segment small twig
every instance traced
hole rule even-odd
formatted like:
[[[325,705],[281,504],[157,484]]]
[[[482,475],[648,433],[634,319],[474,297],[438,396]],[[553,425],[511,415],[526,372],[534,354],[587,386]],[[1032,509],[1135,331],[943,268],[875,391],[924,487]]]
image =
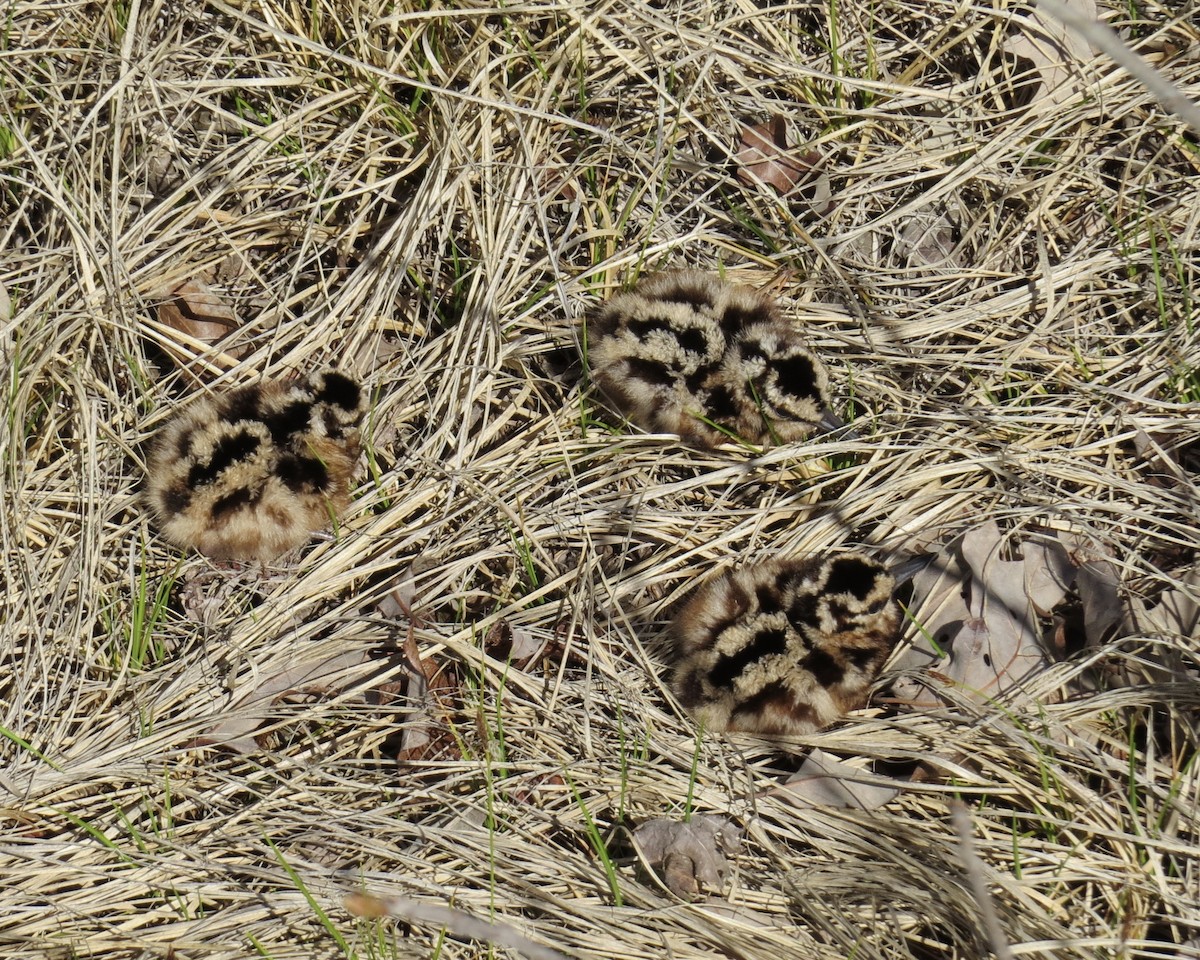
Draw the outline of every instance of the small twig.
[[[1104,53],[1146,87],[1165,109],[1182,119],[1196,132],[1200,134],[1200,107],[1155,67],[1123,42],[1115,31],[1105,23],[1083,15],[1061,0],[1038,0],[1038,6],[1084,37],[1091,44]]]
[[[997,960],[1015,960],[1003,932],[984,875],[984,865],[975,848],[970,818],[964,805],[954,802],[951,806],[953,820],[959,837],[961,859],[974,897],[978,905],[989,948]]]
[[[566,955],[552,948],[535,943],[507,924],[486,921],[454,908],[425,903],[403,896],[378,897],[373,895],[356,893],[345,897],[345,907],[353,915],[371,918],[389,916],[411,923],[445,928],[458,937],[484,941],[521,952],[532,960],[569,960]]]

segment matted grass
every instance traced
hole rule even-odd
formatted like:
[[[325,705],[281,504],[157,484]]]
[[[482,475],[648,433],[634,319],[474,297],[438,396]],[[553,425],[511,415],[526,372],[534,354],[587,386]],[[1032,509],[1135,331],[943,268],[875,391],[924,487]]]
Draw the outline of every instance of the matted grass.
[[[899,559],[992,517],[1007,531],[1071,530],[1114,557],[1129,592],[1153,599],[1196,563],[1200,337],[1195,309],[1200,233],[1197,138],[1104,57],[1073,71],[1086,96],[1048,97],[1005,47],[1019,8],[925,1],[821,4],[557,2],[424,8],[405,4],[11,1],[0,12],[0,279],[13,304],[3,328],[0,752],[0,953],[64,957],[515,957],[506,949],[346,913],[346,893],[399,894],[502,921],[574,958],[980,958],[989,948],[950,810],[964,800],[998,922],[1016,957],[1200,957],[1197,638],[1135,632],[1055,666],[1023,698],[923,712],[875,709],[805,741],[842,756],[935,761],[938,773],[878,810],[799,809],[765,793],[780,776],[781,752],[753,739],[702,738],[666,693],[657,638],[673,604],[710,570],[763,556],[853,545]],[[830,367],[840,410],[855,430],[769,451],[700,453],[623,427],[564,366],[579,313],[641,270],[696,264],[777,289]],[[365,379],[374,396],[357,498],[335,534],[265,576],[205,579],[206,560],[171,549],[136,503],[144,442],[198,384],[233,385],[333,363]],[[625,825],[686,812],[730,813],[748,830],[726,889],[709,901],[681,903],[630,852]],[[376,694],[403,677],[390,648],[409,636],[464,686],[448,753],[399,770],[391,757],[405,711]],[[743,127],[778,114],[830,180],[827,206],[741,182],[732,159]],[[1200,41],[1193,11],[1131,2],[1104,16],[1193,101],[1200,98]],[[180,343],[155,312],[168,290],[203,276],[244,324],[219,350]],[[561,642],[562,656],[522,671],[485,651],[484,639],[503,622],[520,637]],[[245,704],[268,678],[332,661],[340,672],[303,696]],[[200,745],[237,714],[272,721],[237,750]],[[1095,665],[1132,681],[1057,698],[1070,678]],[[187,373],[161,360],[162,347],[196,357]],[[379,604],[399,588],[414,616]]]

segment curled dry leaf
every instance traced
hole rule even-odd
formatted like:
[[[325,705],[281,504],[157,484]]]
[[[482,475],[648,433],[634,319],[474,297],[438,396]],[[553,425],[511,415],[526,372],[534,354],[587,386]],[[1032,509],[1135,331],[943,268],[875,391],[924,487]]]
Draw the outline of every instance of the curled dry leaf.
[[[485,652],[494,659],[508,662],[518,669],[525,669],[549,647],[550,636],[543,636],[540,640],[530,628],[522,626],[514,627],[504,618],[493,624],[485,638],[484,645]]]
[[[888,777],[872,774],[833,757],[818,749],[813,749],[800,768],[784,784],[769,791],[771,795],[779,796],[801,807],[833,807],[872,810],[881,807],[899,794],[902,786],[901,782]]]
[[[1200,470],[1200,441],[1191,422],[1172,424],[1165,428],[1147,430],[1135,424],[1133,440],[1134,447],[1145,468],[1142,474],[1149,483],[1167,489],[1177,488],[1189,491],[1194,489],[1194,477]]]
[[[645,822],[634,830],[634,840],[645,859],[652,867],[658,868],[667,887],[680,898],[691,899],[700,894],[701,887],[718,892],[722,891],[728,868],[728,857],[736,853],[740,847],[743,831],[726,818],[715,815],[697,815],[684,822],[661,818]]]
[[[1179,585],[1163,592],[1156,603],[1151,608],[1138,602],[1135,617],[1144,630],[1193,638],[1200,635],[1200,565],[1185,572],[1178,580]]]
[[[766,930],[794,934],[797,928],[770,914],[749,907],[744,904],[734,904],[724,899],[711,896],[699,899],[698,905],[710,912],[745,928]]]
[[[1128,610],[1120,594],[1121,580],[1116,565],[1107,560],[1089,560],[1077,568],[1075,584],[1083,607],[1084,632],[1087,645],[1098,646],[1111,639],[1118,630],[1124,632]]]
[[[923,632],[896,662],[901,669],[924,667],[927,673],[936,673],[980,699],[992,699],[1044,669],[1050,663],[1041,641],[1039,617],[1064,598],[1076,572],[1064,547],[1056,541],[1023,544],[1023,559],[1007,561],[1000,556],[1003,543],[999,527],[992,521],[977,526],[938,552],[933,562],[915,577],[911,609]],[[894,685],[898,695],[920,706],[933,706],[926,683],[903,677]]]
[[[897,242],[895,252],[903,257],[907,266],[918,268],[934,267],[946,270],[957,270],[966,267],[968,259],[960,245],[962,226],[968,217],[966,209],[956,200],[951,200],[945,208],[923,207],[912,213]]]
[[[1118,636],[1125,636],[1130,630],[1129,609],[1122,595],[1122,580],[1118,569],[1111,559],[1111,554],[1083,536],[1068,532],[1060,537],[1076,569],[1074,583],[1082,609],[1084,638],[1087,646],[1098,646]]]
[[[411,710],[402,728],[396,762],[402,766],[416,762],[450,755],[462,757],[451,729],[450,717],[455,707],[459,692],[458,680],[452,665],[446,662],[440,664],[432,657],[422,659],[412,630],[409,630],[401,651],[406,661],[408,676],[406,695]]]
[[[203,343],[214,344],[240,326],[235,313],[204,281],[194,279],[186,282],[172,290],[168,298],[158,305],[157,311],[160,322]]]

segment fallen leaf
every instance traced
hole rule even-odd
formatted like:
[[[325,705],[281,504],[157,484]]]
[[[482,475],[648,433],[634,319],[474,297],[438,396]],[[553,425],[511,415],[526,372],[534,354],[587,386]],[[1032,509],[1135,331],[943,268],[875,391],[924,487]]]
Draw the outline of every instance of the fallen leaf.
[[[913,267],[938,267],[950,269],[958,269],[964,267],[966,259],[959,247],[963,211],[956,209],[952,212],[925,207],[912,213],[898,240],[896,252],[903,257],[906,264]]]
[[[10,319],[12,315],[12,309],[11,300],[7,291],[3,283],[0,283],[0,322],[4,322]]]
[[[1200,635],[1200,565],[1186,572],[1178,578],[1179,586],[1164,591],[1155,605],[1149,609],[1139,603],[1138,619],[1147,631],[1181,636],[1189,639]]]
[[[821,157],[814,152],[799,153],[788,149],[785,118],[776,114],[770,121],[754,126],[745,125],[736,153],[737,177],[743,183],[751,186],[760,183],[774,187],[781,194],[786,195],[814,170]]]
[[[409,567],[405,572],[395,578],[395,586],[382,597],[377,605],[379,613],[390,619],[414,620],[413,608],[417,597],[415,573]]]
[[[964,596],[963,580],[966,574],[957,552],[957,542],[939,548],[928,564],[913,577],[913,587],[909,610],[923,631],[897,661],[897,666],[903,669],[920,669],[928,672],[945,661],[945,654],[960,626],[970,615]],[[902,678],[895,683],[895,691],[903,698],[917,700],[924,688],[919,682]]]
[[[448,756],[462,757],[451,727],[451,715],[457,705],[459,686],[452,664],[447,662],[439,665],[432,657],[421,659],[414,632],[409,630],[402,648],[409,679],[406,691],[406,697],[411,711],[403,724],[395,760],[402,767],[415,762]]]
[[[1116,566],[1108,560],[1089,560],[1077,568],[1075,584],[1083,609],[1084,633],[1087,643],[1092,646],[1098,646],[1113,638],[1117,628],[1123,628],[1126,620],[1126,606],[1120,594],[1121,578]]]
[[[455,937],[477,940],[507,948],[533,960],[567,960],[567,955],[530,939],[510,924],[478,918],[460,909],[445,905],[430,903],[406,896],[377,896],[367,893],[352,893],[345,898],[344,905],[348,912],[355,916],[370,918],[395,917],[408,924],[425,925],[435,930],[449,931]]]
[[[209,346],[216,343],[240,326],[235,313],[205,282],[194,278],[173,289],[168,296],[156,309],[159,322]]]
[[[279,720],[284,711],[279,708],[297,695],[327,697],[342,691],[359,676],[358,669],[370,659],[363,650],[335,654],[319,661],[298,664],[272,674],[252,689],[238,697],[222,713],[226,717],[195,739],[193,746],[218,746],[239,753],[251,755],[263,752],[258,738],[263,727]]]
[[[524,669],[547,650],[551,641],[551,637],[544,637],[539,640],[531,630],[525,627],[513,627],[506,619],[501,619],[492,625],[485,638],[484,645],[485,652],[491,657],[502,662],[507,662],[517,669]]]
[[[831,807],[876,810],[900,794],[901,783],[888,777],[873,774],[833,757],[818,749],[813,749],[798,771],[790,776],[785,783],[769,791],[770,795],[780,796],[797,805],[804,807]]]
[[[1133,439],[1135,450],[1149,468],[1144,474],[1148,482],[1166,488],[1181,486],[1188,489],[1193,482],[1181,462],[1192,451],[1188,448],[1195,438],[1194,432],[1183,436],[1174,436],[1170,433],[1157,431],[1149,432],[1136,426]]]
[[[1004,560],[1000,555],[1004,543],[997,524],[991,520],[974,528],[939,553],[931,565],[915,577],[911,610],[924,632],[897,661],[901,669],[923,668],[928,673],[935,671],[982,700],[994,698],[1046,668],[1050,661],[1042,645],[1039,613],[1044,614],[1064,598],[1075,574],[1066,549],[1058,542],[1024,544],[1022,560]],[[920,706],[931,706],[926,685],[905,676],[894,685],[898,695]]]
[[[1005,40],[1005,51],[1019,63],[1028,62],[1032,73],[1023,73],[1014,78],[1014,92],[1021,90],[1018,102],[1030,105],[1045,99],[1049,105],[1062,104],[1083,95],[1085,85],[1081,76],[1081,65],[1090,61],[1094,55],[1092,48],[1082,36],[1058,20],[1035,9],[1023,15],[1017,14],[1012,17],[1013,26]],[[1094,21],[1099,19],[1095,0],[1064,0],[1084,18]]]
[[[520,787],[513,792],[513,800],[520,805],[534,802],[537,797],[544,792],[550,795],[560,795],[565,784],[564,778],[558,774],[543,774],[533,776],[525,785]]]
[[[1043,617],[1048,616],[1053,608],[1064,599],[1076,575],[1075,568],[1065,547],[1056,540],[1041,541],[1026,541],[1021,548],[1025,593],[1033,604],[1037,615]]]
[[[797,935],[797,928],[770,914],[748,907],[743,904],[733,904],[727,900],[712,896],[700,898],[697,905],[708,911],[745,928],[766,930],[782,932],[791,935]]]
[[[690,820],[681,822],[665,818],[659,818],[645,822],[634,830],[634,841],[648,864],[659,869],[665,884],[673,893],[684,899],[692,899],[700,893],[702,887],[719,892],[723,889],[729,865],[727,857],[736,853],[740,847],[743,831],[726,818],[715,815],[695,815]]]

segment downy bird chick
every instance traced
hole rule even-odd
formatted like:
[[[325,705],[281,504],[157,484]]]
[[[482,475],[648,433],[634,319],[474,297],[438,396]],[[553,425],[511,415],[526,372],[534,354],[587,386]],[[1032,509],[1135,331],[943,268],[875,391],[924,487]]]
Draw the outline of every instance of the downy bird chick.
[[[262,383],[196,401],[164,427],[154,441],[148,459],[146,497],[165,537],[183,547],[192,547],[215,559],[267,561],[306,542],[315,531],[328,525],[349,503],[350,479],[360,452],[360,424],[365,411],[363,393],[358,383],[329,369],[292,384]]]
[[[710,449],[736,437],[761,445],[804,438],[819,424],[828,401],[828,375],[819,360],[799,342],[796,332],[782,318],[775,303],[764,294],[699,271],[677,271],[653,275],[601,305],[586,319],[587,357],[593,379],[611,405],[632,422],[650,431],[676,433],[687,443]]]
[[[848,712],[865,704],[869,688],[898,639],[901,620],[899,607],[893,598],[894,581],[882,565],[860,554],[849,553],[808,559],[775,560],[723,573],[701,585],[675,616],[672,626],[675,660],[671,686],[684,707],[709,730],[775,735],[808,734],[824,727]]]

